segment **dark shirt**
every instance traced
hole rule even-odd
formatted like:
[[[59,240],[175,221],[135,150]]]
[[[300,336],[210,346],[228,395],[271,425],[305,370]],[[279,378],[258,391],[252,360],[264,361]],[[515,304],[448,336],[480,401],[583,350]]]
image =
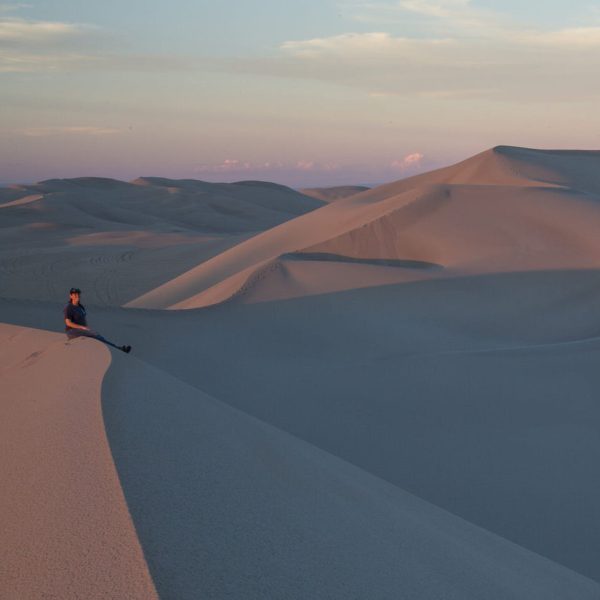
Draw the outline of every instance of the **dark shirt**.
[[[74,323],[83,326],[87,326],[86,317],[86,312],[85,307],[81,304],[75,305],[70,302],[64,307],[64,317]],[[66,326],[64,330],[68,331],[74,328]]]

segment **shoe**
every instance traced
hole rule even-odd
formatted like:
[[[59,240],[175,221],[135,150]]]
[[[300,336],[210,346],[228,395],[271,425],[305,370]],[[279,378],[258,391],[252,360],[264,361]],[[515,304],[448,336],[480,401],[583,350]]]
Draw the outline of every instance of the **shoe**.
[[[126,345],[121,347],[121,350],[126,353],[130,353],[131,350],[131,346],[130,345]]]

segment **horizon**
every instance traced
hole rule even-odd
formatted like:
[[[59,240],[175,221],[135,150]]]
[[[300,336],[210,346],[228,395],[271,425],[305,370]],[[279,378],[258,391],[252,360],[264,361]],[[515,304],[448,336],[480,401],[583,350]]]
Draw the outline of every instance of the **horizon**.
[[[356,0],[307,0],[301,7],[268,0],[259,4],[233,0],[217,6],[178,0],[167,7],[155,2],[84,4],[68,0],[41,0],[25,4],[0,2],[0,75],[3,79],[0,157],[0,185],[87,176],[131,180],[141,175],[220,182],[250,179],[275,182],[292,187],[323,187],[393,181],[461,161],[498,144],[545,149],[593,149],[600,148],[599,117],[595,108],[600,97],[600,84],[594,76],[600,66],[600,11],[585,0],[575,0],[566,6],[536,0],[523,6],[514,0],[501,3],[494,0],[404,0],[374,4]]]
[[[139,179],[151,178],[178,181],[192,181],[202,183],[225,184],[238,184],[248,182],[272,183],[288,187],[297,191],[304,189],[319,188],[325,189],[339,187],[365,187],[371,189],[418,175],[445,168],[462,162],[480,154],[502,148],[512,148],[526,150],[546,152],[600,152],[600,148],[595,148],[583,150],[576,148],[534,148],[522,146],[512,146],[504,144],[498,144],[473,155],[468,156],[451,163],[438,165],[429,169],[417,169],[411,173],[393,180],[374,182],[358,182],[350,181],[310,186],[301,184],[293,185],[273,180],[249,178],[245,179],[230,178],[226,180],[210,179],[203,179],[196,177],[183,177],[177,178],[164,176],[160,174],[154,175],[138,175],[128,178],[120,178],[107,175],[78,175],[67,177],[52,177],[42,180],[11,182],[0,181],[0,188],[22,185],[34,185],[54,180],[95,179],[104,179],[118,181],[125,183],[132,183]]]

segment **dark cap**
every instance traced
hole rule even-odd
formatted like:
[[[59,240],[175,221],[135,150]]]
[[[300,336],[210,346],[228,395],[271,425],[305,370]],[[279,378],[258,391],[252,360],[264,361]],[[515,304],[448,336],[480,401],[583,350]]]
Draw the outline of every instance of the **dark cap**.
[[[74,288],[71,288],[69,293],[72,294],[81,294],[81,290],[78,288],[72,287]]]

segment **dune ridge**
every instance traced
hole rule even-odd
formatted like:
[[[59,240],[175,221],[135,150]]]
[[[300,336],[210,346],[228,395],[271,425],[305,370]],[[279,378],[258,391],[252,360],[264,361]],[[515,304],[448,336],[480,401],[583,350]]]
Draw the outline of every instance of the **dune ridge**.
[[[12,207],[25,205],[35,201],[40,200],[44,197],[43,194],[31,194],[17,199],[0,204],[0,209]]]
[[[100,390],[103,377],[110,364],[110,354],[105,347],[85,339],[66,344],[64,335],[0,324],[0,436],[2,449],[0,467],[3,491],[0,497],[0,596],[4,598],[32,599],[37,598],[91,599],[122,598],[149,600],[157,597],[121,488],[106,437],[100,403]]]
[[[240,296],[240,290],[256,277],[251,272],[263,273],[265,264],[280,260],[286,254],[319,254],[375,261],[380,260],[429,263],[443,266],[443,271],[429,274],[436,277],[470,273],[501,272],[549,268],[592,268],[600,265],[600,247],[596,234],[600,221],[600,206],[592,193],[600,188],[600,152],[535,151],[526,149],[498,147],[450,167],[383,186],[343,199],[259,234],[128,303],[130,307],[183,309],[198,308]],[[416,274],[396,272],[396,281],[410,281]],[[319,293],[317,284],[298,293]],[[269,298],[268,289],[261,296]]]
[[[333,186],[335,187],[315,188],[301,188],[299,191],[304,194],[309,196],[329,203],[344,198],[369,190],[370,188],[366,186]]]

